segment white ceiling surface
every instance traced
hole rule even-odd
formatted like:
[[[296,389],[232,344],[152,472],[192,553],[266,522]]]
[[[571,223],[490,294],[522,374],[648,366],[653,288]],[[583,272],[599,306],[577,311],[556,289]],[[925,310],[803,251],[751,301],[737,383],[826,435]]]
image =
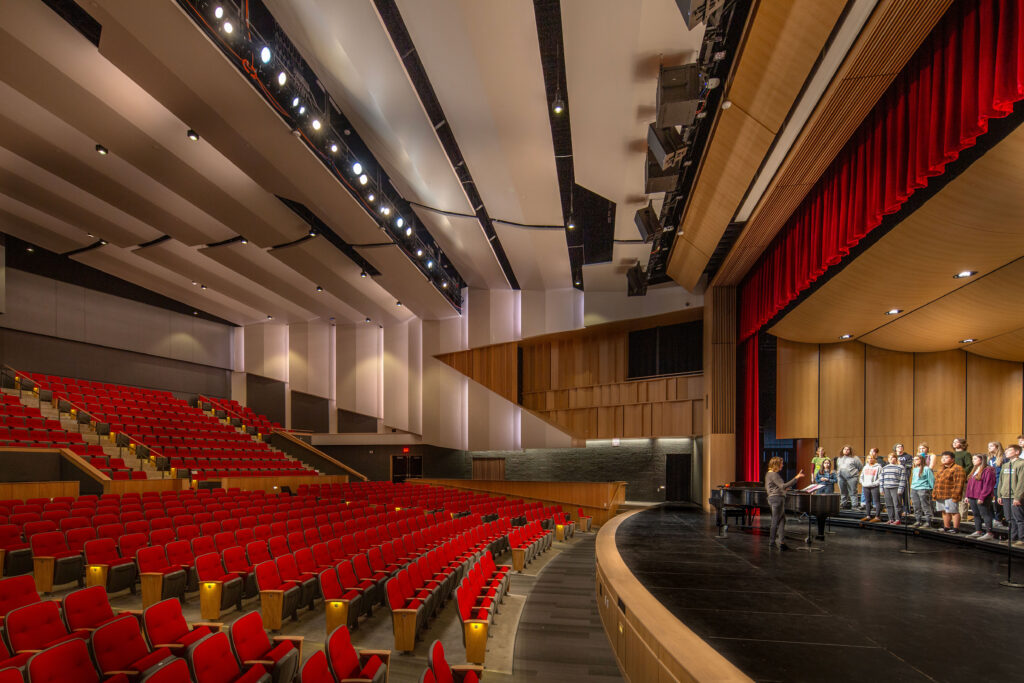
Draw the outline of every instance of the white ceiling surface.
[[[405,199],[457,214],[472,214],[473,210],[425,112],[371,0],[334,1],[330,0],[272,0],[267,3],[275,17],[364,140]],[[508,286],[481,226],[477,220],[458,222],[428,217],[424,224],[469,285],[477,287],[496,288]]]
[[[647,126],[654,121],[659,64],[676,65],[696,60],[703,36],[703,26],[688,31],[674,0],[644,0],[636,2],[613,0],[562,0],[561,9],[576,182],[616,203],[616,240],[635,240],[641,238],[634,224],[635,211],[659,195],[644,195]],[[651,246],[640,244],[615,244],[612,263],[585,267],[584,277],[586,290],[626,290],[624,270],[639,260],[646,268]]]
[[[451,307],[446,298],[431,285],[423,274],[405,255],[396,244],[364,247],[357,247],[358,253],[380,271],[381,275],[371,278],[395,296],[391,302],[392,308],[399,309],[406,308],[421,319],[439,319],[455,317],[456,313]],[[398,308],[395,301],[400,301],[403,305]]]

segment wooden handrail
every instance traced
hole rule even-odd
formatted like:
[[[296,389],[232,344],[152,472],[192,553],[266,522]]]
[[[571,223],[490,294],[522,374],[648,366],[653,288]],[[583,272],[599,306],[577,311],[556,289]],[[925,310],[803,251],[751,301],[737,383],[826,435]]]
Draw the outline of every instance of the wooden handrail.
[[[295,436],[289,432],[282,429],[274,429],[272,433],[280,436],[292,443],[299,446],[313,454],[334,464],[364,481],[369,481],[369,478],[350,467],[344,464]]]
[[[112,481],[112,479],[79,455],[68,449],[60,447],[59,451],[64,459],[70,461],[74,466],[88,474],[93,478],[100,481]]]

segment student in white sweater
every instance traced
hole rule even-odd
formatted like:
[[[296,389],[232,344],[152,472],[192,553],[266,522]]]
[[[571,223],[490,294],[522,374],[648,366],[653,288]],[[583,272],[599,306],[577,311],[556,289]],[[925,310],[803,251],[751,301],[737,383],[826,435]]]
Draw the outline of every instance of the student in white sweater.
[[[859,521],[866,522],[880,522],[881,507],[880,498],[880,490],[882,466],[878,464],[876,455],[871,452],[868,456],[868,462],[861,471],[859,479],[865,499],[866,516]]]

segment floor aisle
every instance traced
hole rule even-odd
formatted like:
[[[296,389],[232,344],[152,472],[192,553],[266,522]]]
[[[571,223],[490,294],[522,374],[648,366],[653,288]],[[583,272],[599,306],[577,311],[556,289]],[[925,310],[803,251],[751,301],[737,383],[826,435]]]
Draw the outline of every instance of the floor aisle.
[[[824,553],[768,551],[766,533],[730,532],[728,540],[716,540],[712,518],[694,510],[663,506],[636,514],[619,527],[615,542],[628,567],[672,613],[750,676],[759,681],[923,681],[1018,680],[1024,670],[1024,650],[1006,645],[1019,639],[1019,616],[1024,606],[1024,593],[997,585],[1006,573],[1005,556],[923,539],[910,541],[919,554],[902,554],[903,538],[861,529],[839,528],[826,542]],[[791,546],[799,546],[797,528],[790,522]],[[1024,581],[1024,564],[1020,564],[1018,580]]]

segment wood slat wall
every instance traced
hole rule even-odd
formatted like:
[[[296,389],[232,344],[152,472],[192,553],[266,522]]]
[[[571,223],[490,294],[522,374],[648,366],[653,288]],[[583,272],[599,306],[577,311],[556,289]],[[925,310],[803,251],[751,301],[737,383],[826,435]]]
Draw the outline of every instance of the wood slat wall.
[[[517,343],[511,342],[438,355],[436,358],[511,402],[516,402],[518,381],[517,372]]]
[[[910,450],[924,440],[935,451],[947,450],[953,438],[966,436],[973,452],[985,451],[987,441],[1015,442],[1024,425],[1024,364],[990,359],[960,350],[914,354],[880,349],[855,342],[822,345],[802,344],[779,340],[777,416],[780,438],[815,438],[833,457],[846,442],[860,455],[872,446],[887,452],[897,441]],[[790,394],[798,388],[803,395],[819,395],[818,401],[797,400]],[[808,433],[817,413],[819,427],[815,433]],[[808,369],[817,357],[817,374]],[[802,424],[800,431],[781,431]]]
[[[485,492],[512,498],[519,498],[529,502],[539,501],[549,505],[558,505],[574,519],[578,519],[578,508],[583,508],[585,514],[593,517],[592,523],[595,527],[604,524],[618,513],[618,507],[624,503],[627,482],[571,482],[443,479],[407,480],[407,483],[436,485],[455,489]]]
[[[49,482],[30,482],[0,483],[0,499],[8,499],[25,500],[31,498],[50,498],[71,496],[76,498],[79,494],[79,481],[51,481]]]

